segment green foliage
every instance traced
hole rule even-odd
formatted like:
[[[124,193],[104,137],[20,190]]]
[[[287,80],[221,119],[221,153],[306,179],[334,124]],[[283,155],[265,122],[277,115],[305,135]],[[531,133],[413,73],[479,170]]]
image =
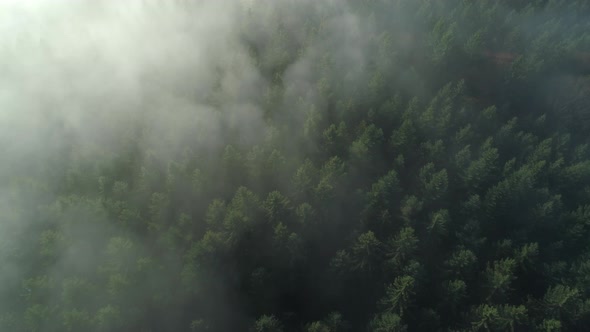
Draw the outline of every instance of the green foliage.
[[[518,326],[526,321],[527,315],[527,309],[523,306],[514,306],[508,305],[496,306],[484,305],[477,306],[472,312],[473,319],[471,324],[473,331],[514,331],[518,330]]]
[[[53,318],[52,316],[55,314],[55,309],[49,307],[45,305],[36,304],[27,308],[24,314],[24,323],[28,330],[35,332],[44,330],[46,326],[50,325]]]
[[[332,157],[326,162],[320,170],[320,177],[319,182],[315,188],[315,195],[319,202],[328,200],[334,196],[338,183],[341,179],[346,174],[345,169],[345,164],[340,158],[336,157]]]
[[[584,331],[590,326],[590,7],[584,1],[240,1],[224,5],[225,19],[202,20],[210,5],[171,4],[158,9],[158,20],[133,20],[130,31],[152,26],[188,49],[147,43],[152,51],[113,67],[120,93],[110,97],[102,87],[112,85],[97,73],[115,62],[98,46],[93,65],[78,68],[63,48],[63,58],[50,66],[35,66],[39,79],[19,81],[15,73],[22,69],[9,61],[1,76],[30,94],[30,105],[47,106],[48,114],[23,121],[40,122],[51,135],[35,132],[1,146],[5,158],[0,166],[0,331]],[[93,87],[52,83],[52,75],[88,74]],[[210,44],[195,30],[214,28],[220,43]],[[110,19],[103,21],[90,45],[101,40],[102,23],[110,31]],[[13,131],[0,115],[1,134]],[[126,82],[140,82],[141,89],[128,89]],[[24,148],[37,139],[44,148]]]
[[[431,37],[431,43],[433,51],[433,60],[435,63],[439,63],[449,56],[453,52],[454,44],[453,46],[456,37],[457,23],[449,23],[443,19],[440,19],[436,24],[432,32]]]
[[[464,176],[464,180],[467,186],[471,188],[478,188],[483,183],[487,182],[497,166],[495,164],[499,156],[497,149],[492,147],[492,140],[488,139],[482,145],[479,159],[470,162],[466,169]]]
[[[305,331],[310,332],[340,332],[347,331],[349,326],[344,322],[341,314],[337,312],[332,312],[322,321],[318,321],[310,323],[307,327]]]
[[[367,202],[365,210],[366,218],[369,219],[371,225],[374,218],[375,219],[377,215],[389,214],[391,209],[395,206],[399,196],[399,182],[397,173],[395,170],[391,170],[372,185],[371,191],[367,193]]]
[[[515,278],[514,271],[516,264],[514,259],[509,258],[494,262],[485,269],[485,279],[486,281],[485,286],[487,289],[487,300],[493,302],[506,299],[512,289],[512,282]]]
[[[387,254],[390,259],[395,265],[400,266],[412,257],[416,250],[418,246],[418,239],[415,235],[414,229],[410,227],[406,227],[401,229],[398,235],[394,238],[389,241],[390,247],[390,252]]]
[[[254,332],[279,332],[283,331],[282,325],[277,318],[273,316],[263,315],[257,320],[251,330]]]
[[[416,137],[416,129],[412,120],[410,119],[405,119],[403,123],[398,128],[394,130],[392,135],[390,139],[390,143],[396,152],[405,152],[411,146],[414,141]]]
[[[549,287],[543,298],[543,305],[546,316],[558,318],[567,317],[575,314],[579,307],[580,295],[578,289],[569,287],[564,285],[558,285],[554,287]]]
[[[445,261],[445,265],[447,266],[450,271],[452,275],[458,276],[467,274],[472,273],[474,269],[477,262],[477,258],[473,252],[467,249],[460,249],[462,250],[455,251],[448,260]]]
[[[448,210],[444,209],[432,213],[430,221],[427,227],[428,232],[432,234],[442,236],[446,234],[448,226],[450,223],[450,218]]]
[[[375,236],[375,235],[371,230],[365,233],[360,235],[352,247],[351,252],[351,256],[354,267],[355,270],[372,272],[378,265],[382,258],[384,250],[383,245]]]
[[[424,197],[429,201],[435,200],[441,197],[446,193],[448,186],[448,176],[447,171],[443,169],[437,172],[433,163],[429,163],[420,169],[419,173],[419,177]]]
[[[402,318],[404,312],[412,302],[415,294],[415,281],[413,277],[409,276],[401,276],[396,278],[392,284],[387,287],[385,295],[381,302],[387,312],[397,312]]]
[[[383,131],[374,125],[372,124],[362,130],[362,132],[357,139],[352,142],[350,149],[351,158],[361,160],[368,160],[374,155],[374,151],[379,149],[379,146],[383,139]]]
[[[402,320],[399,315],[392,313],[383,313],[385,314],[380,314],[375,317],[371,322],[370,327],[370,331],[375,332],[404,332],[408,331],[407,326],[403,324]]]
[[[423,206],[423,202],[418,199],[417,197],[412,195],[404,198],[402,202],[401,211],[402,217],[406,223],[410,223],[417,214],[422,210]]]
[[[535,264],[539,254],[539,248],[538,243],[531,243],[525,245],[521,248],[515,253],[515,259],[517,263],[521,266],[525,268],[531,268]]]
[[[123,322],[123,318],[119,309],[116,307],[109,305],[105,306],[96,311],[95,317],[96,325],[98,331],[110,331],[115,330],[120,328]]]
[[[306,159],[300,167],[298,168],[293,177],[293,184],[297,193],[299,197],[308,197],[313,191],[314,187],[319,179],[319,171],[315,169],[314,165],[310,160]]]
[[[89,313],[85,311],[81,311],[77,309],[71,309],[73,310],[64,311],[62,314],[65,331],[74,331],[87,330],[91,325],[91,317]]]
[[[332,124],[323,132],[323,136],[324,144],[326,151],[328,155],[344,156],[346,151],[347,144],[347,127],[344,121],[341,121],[338,125]],[[371,144],[371,137],[367,137],[372,133],[366,133],[365,136],[360,138],[355,141],[359,147],[355,149],[364,149],[359,145],[366,144]],[[368,142],[363,142],[362,140],[366,140]],[[376,139],[380,139],[378,136]],[[360,150],[359,153],[363,153]]]
[[[464,281],[460,280],[451,280],[444,283],[444,287],[445,295],[447,300],[450,304],[455,305],[459,304],[466,296],[467,287]]]
[[[44,256],[48,258],[56,259],[63,249],[64,244],[65,240],[63,234],[53,230],[47,230],[41,233],[40,241],[40,255]]]
[[[538,327],[539,332],[540,331],[549,332],[557,332],[562,331],[562,325],[560,321],[559,320],[551,319],[546,319],[542,321],[542,322]]]
[[[263,207],[269,219],[273,223],[287,219],[289,214],[290,206],[290,202],[288,198],[284,196],[278,191],[274,191],[269,193],[266,199],[263,203]]]

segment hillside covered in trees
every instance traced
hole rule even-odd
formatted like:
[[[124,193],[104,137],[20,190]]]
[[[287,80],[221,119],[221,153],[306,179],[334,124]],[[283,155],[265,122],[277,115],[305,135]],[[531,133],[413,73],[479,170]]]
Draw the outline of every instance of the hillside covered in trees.
[[[0,331],[250,331],[254,332],[533,331],[587,331],[590,327],[590,5],[585,1],[529,0],[345,0],[151,1],[59,1],[33,4],[0,4],[0,40],[0,152]]]

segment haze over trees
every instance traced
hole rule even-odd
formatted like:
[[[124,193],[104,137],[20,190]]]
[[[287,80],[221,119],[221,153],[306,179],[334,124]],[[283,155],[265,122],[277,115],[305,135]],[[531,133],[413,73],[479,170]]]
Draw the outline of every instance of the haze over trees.
[[[414,331],[585,331],[590,325],[590,6],[585,1],[431,0],[72,1],[2,2],[0,6],[0,303],[0,331],[232,331],[277,332]]]

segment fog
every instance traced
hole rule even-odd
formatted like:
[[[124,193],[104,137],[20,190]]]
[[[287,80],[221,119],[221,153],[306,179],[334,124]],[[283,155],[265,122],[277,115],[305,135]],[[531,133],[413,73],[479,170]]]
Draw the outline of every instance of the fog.
[[[85,166],[98,160],[105,165],[129,151],[120,142],[130,142],[141,150],[156,151],[161,159],[172,158],[189,143],[191,149],[213,151],[226,145],[228,131],[238,135],[240,143],[251,144],[261,141],[265,134],[262,103],[270,83],[263,78],[264,67],[255,65],[248,46],[272,43],[273,30],[280,23],[290,42],[301,45],[306,37],[300,28],[309,12],[319,15],[322,8],[330,15],[325,34],[332,36],[331,42],[311,46],[284,70],[286,92],[279,105],[285,108],[302,96],[310,103],[323,104],[312,85],[314,61],[328,49],[339,51],[335,60],[357,68],[363,66],[363,28],[358,19],[347,11],[344,1],[332,1],[320,4],[310,1],[70,1],[5,1],[0,4],[0,72],[0,149],[3,163],[0,167],[2,220],[0,227],[1,259],[0,284],[3,306],[9,308],[14,296],[25,296],[21,281],[31,275],[32,269],[44,268],[51,279],[60,280],[68,277],[92,275],[104,259],[104,247],[112,234],[121,233],[132,239],[138,256],[147,255],[142,238],[119,228],[95,203],[80,197],[64,202],[54,202],[54,187],[64,181],[63,169],[74,160]],[[38,248],[38,230],[48,228],[51,210],[60,217],[59,236],[67,239],[65,247],[54,247],[52,265],[40,267],[28,261]],[[174,283],[173,278],[165,275],[153,276],[137,289],[149,293],[149,283]],[[270,53],[263,58],[264,66],[283,61],[272,57],[294,56]],[[22,190],[22,180],[42,189]],[[49,304],[60,296],[59,288],[48,297]],[[140,307],[142,297],[128,300]],[[181,257],[173,257],[171,265],[180,264]],[[303,121],[301,115],[293,114],[293,121]],[[51,242],[51,233],[44,233],[45,237]]]
[[[254,309],[241,305],[244,296],[226,287],[227,275],[208,274],[185,288],[179,286],[194,256],[207,250],[190,243],[207,237],[206,227],[230,227],[206,225],[207,207],[215,198],[230,202],[239,184],[247,186],[259,195],[275,190],[291,193],[297,189],[291,179],[304,158],[311,158],[319,170],[327,158],[313,157],[325,152],[318,142],[326,139],[325,127],[346,117],[348,127],[362,124],[341,137],[349,145],[366,128],[365,117],[393,105],[393,95],[402,95],[396,102],[407,104],[415,96],[423,107],[446,82],[467,79],[469,84],[485,85],[456,69],[464,66],[447,59],[484,44],[492,51],[547,53],[545,62],[527,54],[524,67],[530,71],[561,59],[542,47],[566,34],[565,30],[544,28],[545,16],[573,20],[568,34],[583,30],[583,19],[567,10],[525,16],[500,3],[491,15],[482,15],[474,5],[457,15],[452,6],[427,1],[420,5],[407,2],[326,0],[229,0],[225,1],[151,0],[109,1],[0,1],[0,220],[0,326],[9,326],[21,312],[26,312],[25,330],[54,331],[57,320],[77,312],[97,312],[94,323],[110,315],[109,295],[117,300],[129,328],[145,331],[151,323],[153,330],[187,330],[186,321],[192,321],[195,332],[203,328],[186,308],[197,308],[210,317],[211,331],[228,331],[251,322]],[[168,232],[168,218],[182,219],[185,214],[199,238],[168,246],[157,234]],[[256,162],[257,153],[274,156],[278,166],[261,166],[259,171],[227,171],[222,164]],[[358,178],[348,181],[367,191],[373,181],[366,165],[352,165],[349,170]],[[350,204],[334,202],[323,205],[333,219],[345,218]],[[541,92],[561,83],[559,74],[549,74],[535,83]],[[474,38],[479,26],[499,19],[506,16],[497,31],[481,30],[481,40]],[[370,162],[385,167],[393,164],[391,156],[377,154]],[[39,297],[48,309],[25,308],[31,297]],[[514,71],[496,80],[519,87]],[[68,288],[85,290],[84,295],[67,300]],[[325,246],[333,249],[346,241],[327,237]],[[194,295],[185,289],[200,289],[198,295],[209,307],[195,303]],[[511,38],[503,44],[492,37],[494,33]],[[103,276],[108,289],[101,289],[96,279]],[[460,28],[444,19],[452,16],[459,20]],[[501,106],[512,105],[505,97],[497,97]],[[151,204],[134,210],[132,201]],[[348,229],[333,226],[335,237]],[[239,275],[239,263],[226,269]],[[540,109],[547,110],[549,101],[538,101]],[[274,176],[260,172],[279,169]],[[126,279],[129,269],[138,276]],[[65,325],[67,330],[76,330],[76,325]],[[178,228],[190,226],[178,220]],[[104,331],[116,328],[104,323]],[[384,141],[393,134],[386,130]],[[518,30],[520,35],[502,31]]]

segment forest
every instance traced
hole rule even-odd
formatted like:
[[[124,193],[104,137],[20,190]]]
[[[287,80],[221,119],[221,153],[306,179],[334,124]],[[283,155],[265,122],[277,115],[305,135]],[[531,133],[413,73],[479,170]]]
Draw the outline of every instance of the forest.
[[[387,0],[68,1],[0,3],[0,196],[0,332],[164,331],[225,332],[582,331],[590,330],[590,3],[582,0]]]

